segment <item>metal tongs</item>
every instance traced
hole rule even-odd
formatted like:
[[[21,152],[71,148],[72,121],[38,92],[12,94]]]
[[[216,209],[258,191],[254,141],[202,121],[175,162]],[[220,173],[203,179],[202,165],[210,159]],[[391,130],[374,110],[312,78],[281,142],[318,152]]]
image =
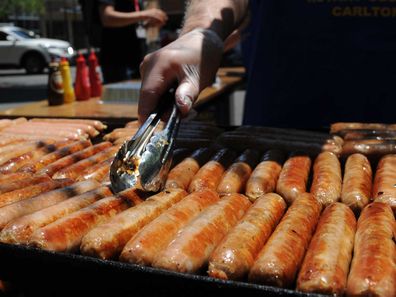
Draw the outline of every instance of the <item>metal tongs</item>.
[[[124,190],[128,188],[135,187],[148,191],[156,192],[162,189],[171,164],[173,152],[174,142],[180,123],[180,113],[174,101],[174,89],[167,93],[167,98],[163,98],[159,107],[153,112],[130,140],[124,143],[116,155],[110,167],[110,178],[113,189],[117,192]],[[154,132],[162,116],[169,108],[169,106],[172,106],[170,117],[163,130],[158,132]]]

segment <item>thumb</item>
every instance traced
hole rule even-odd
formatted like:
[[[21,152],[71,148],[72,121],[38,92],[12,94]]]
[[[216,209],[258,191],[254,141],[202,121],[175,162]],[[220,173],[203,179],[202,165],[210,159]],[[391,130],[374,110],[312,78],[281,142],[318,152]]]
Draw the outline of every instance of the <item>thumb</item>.
[[[193,103],[195,102],[198,97],[200,91],[199,84],[199,75],[197,71],[192,71],[188,71],[186,76],[181,79],[178,87],[175,94],[176,103],[183,116],[186,116],[192,107]]]

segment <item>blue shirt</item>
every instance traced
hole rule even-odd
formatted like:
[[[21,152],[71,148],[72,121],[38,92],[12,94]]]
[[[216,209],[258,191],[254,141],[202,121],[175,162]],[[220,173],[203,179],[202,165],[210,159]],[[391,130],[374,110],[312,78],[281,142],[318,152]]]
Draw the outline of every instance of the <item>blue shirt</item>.
[[[243,48],[248,77],[244,119],[245,124],[314,129],[328,127],[330,123],[337,121],[396,122],[396,3],[389,1],[362,0],[358,1],[323,0],[250,0],[251,22],[244,35]]]

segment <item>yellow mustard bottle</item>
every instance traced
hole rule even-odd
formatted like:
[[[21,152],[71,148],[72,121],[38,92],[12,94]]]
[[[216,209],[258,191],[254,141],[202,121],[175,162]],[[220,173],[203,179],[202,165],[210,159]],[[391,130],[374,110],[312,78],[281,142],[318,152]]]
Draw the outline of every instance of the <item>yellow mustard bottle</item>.
[[[75,101],[75,96],[74,89],[72,83],[70,68],[68,60],[64,57],[62,57],[59,65],[62,77],[64,90],[64,103],[70,103],[74,101]]]

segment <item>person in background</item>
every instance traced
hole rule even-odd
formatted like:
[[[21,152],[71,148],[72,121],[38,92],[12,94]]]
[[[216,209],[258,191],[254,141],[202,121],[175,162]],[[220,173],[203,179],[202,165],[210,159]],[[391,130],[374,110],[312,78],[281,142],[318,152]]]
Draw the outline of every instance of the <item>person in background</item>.
[[[168,18],[165,12],[159,9],[154,8],[152,9],[142,10],[142,6],[138,0],[96,0],[99,17],[102,27],[100,51],[100,63],[103,75],[104,83],[109,83],[116,82],[138,77],[139,75],[139,65],[143,56],[142,49],[137,34],[138,24],[144,24],[144,26],[156,26],[160,27],[164,25]]]
[[[144,121],[149,113],[155,108],[163,93],[177,81],[178,85],[175,95],[176,104],[184,115],[188,113],[201,90],[213,83],[223,52],[248,15],[251,21],[242,36],[247,76],[247,85],[244,118],[244,124],[312,129],[322,129],[337,121],[395,122],[394,111],[396,107],[396,89],[394,85],[396,78],[396,18],[393,14],[396,9],[396,2],[380,6],[372,1],[362,0],[358,4],[347,1],[270,0],[266,1],[192,0],[187,9],[183,28],[178,39],[159,50],[146,56],[141,66],[142,85],[138,111],[140,121]]]

